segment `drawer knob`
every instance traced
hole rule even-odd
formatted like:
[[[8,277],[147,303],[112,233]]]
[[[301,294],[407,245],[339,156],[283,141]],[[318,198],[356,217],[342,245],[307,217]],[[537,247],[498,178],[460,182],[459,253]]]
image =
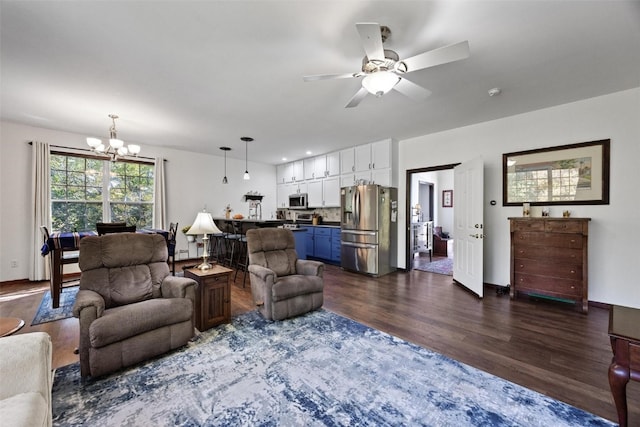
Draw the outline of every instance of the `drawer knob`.
[[[577,240],[573,239],[572,238],[571,243],[575,243],[576,241]]]
[[[524,282],[524,279],[522,278],[521,277],[520,282]]]
[[[575,274],[577,272],[575,270],[571,270],[570,272],[571,274]]]
[[[522,264],[520,264],[520,268],[523,268],[525,266]]]

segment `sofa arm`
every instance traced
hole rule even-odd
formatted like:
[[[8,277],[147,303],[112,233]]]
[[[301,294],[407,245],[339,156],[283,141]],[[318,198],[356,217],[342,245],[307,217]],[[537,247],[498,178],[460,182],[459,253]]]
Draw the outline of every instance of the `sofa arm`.
[[[195,298],[195,290],[198,283],[194,280],[189,278],[172,276],[173,275],[167,275],[161,284],[161,293],[163,298],[189,298],[192,294]]]
[[[314,276],[323,277],[324,263],[318,261],[308,260],[304,260],[298,259],[296,262],[296,268],[297,274],[309,276]]]
[[[105,309],[105,304],[104,300],[101,295],[94,291],[88,290],[79,290],[76,297],[76,300],[73,307],[73,313],[74,317],[79,318],[81,317],[81,313],[84,309],[91,308],[95,308],[96,318],[102,317]]]
[[[52,359],[52,347],[51,340],[48,334],[43,332],[33,332],[5,337],[0,339],[0,401],[19,394],[33,392],[40,394],[46,403],[47,411],[45,425],[51,425],[51,401],[52,373],[51,369]],[[5,414],[0,414],[1,419],[11,425],[11,421],[5,418]]]
[[[254,264],[248,266],[248,270],[251,276],[252,295],[256,306],[262,306],[266,304],[270,305],[271,301],[270,295],[271,295],[273,286],[277,281],[277,276],[273,270]]]

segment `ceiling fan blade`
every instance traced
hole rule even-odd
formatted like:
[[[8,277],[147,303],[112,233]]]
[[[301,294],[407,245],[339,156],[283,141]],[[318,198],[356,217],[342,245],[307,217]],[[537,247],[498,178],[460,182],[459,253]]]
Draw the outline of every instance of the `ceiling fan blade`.
[[[412,99],[416,101],[421,101],[427,98],[431,93],[430,91],[402,77],[399,82],[392,88],[395,90]]]
[[[328,74],[314,75],[304,76],[303,79],[305,81],[314,81],[321,80],[338,79],[349,78],[360,77],[363,73],[347,73],[343,74]]]
[[[467,58],[470,54],[468,40],[436,49],[402,60],[402,62],[408,67],[406,72],[410,72],[447,63]]]
[[[369,60],[383,60],[385,59],[382,39],[380,25],[377,23],[357,23],[356,27],[361,39],[364,49]]]
[[[350,108],[355,107],[365,98],[368,93],[368,92],[365,88],[361,87],[359,91],[354,95],[345,107],[346,108]]]

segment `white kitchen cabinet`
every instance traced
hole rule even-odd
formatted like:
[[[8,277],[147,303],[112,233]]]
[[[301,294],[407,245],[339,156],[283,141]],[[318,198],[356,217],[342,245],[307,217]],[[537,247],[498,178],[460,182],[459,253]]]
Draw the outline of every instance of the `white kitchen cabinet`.
[[[308,180],[325,178],[327,170],[326,165],[326,155],[322,155],[318,156],[304,160],[304,169],[305,179]]]
[[[392,175],[392,168],[387,168],[385,169],[376,169],[371,171],[371,176],[370,180],[375,184],[387,187],[392,187],[393,182]]]
[[[334,152],[326,155],[326,172],[327,170],[326,176],[336,176],[341,173],[340,164],[340,152]]]
[[[371,144],[371,169],[384,169],[391,168],[392,150],[392,140],[383,140]]]
[[[326,155],[322,155],[320,156],[316,156],[314,159],[314,178],[323,178],[326,176],[327,172],[327,157]]]
[[[323,191],[324,203],[323,207],[340,207],[340,180],[338,176],[328,177],[323,180]]]
[[[306,182],[308,183],[308,204],[309,208],[334,207],[340,207],[340,180],[338,176]]]
[[[323,207],[323,180],[315,180],[307,182],[308,206],[310,208],[318,208]]]
[[[303,160],[299,160],[292,163],[292,180],[293,182],[300,181],[304,180],[304,164]]]
[[[304,178],[306,180],[310,180],[315,178],[315,158],[308,158],[303,160]]]
[[[340,166],[341,174],[346,174],[355,172],[355,152],[354,148],[349,148],[340,151]]]
[[[351,173],[347,174],[342,174],[340,177],[340,187],[347,187],[355,185],[355,175],[354,173]]]
[[[292,168],[292,163],[282,164],[277,166],[276,171],[277,180],[277,184],[281,184],[289,182],[292,182],[292,175],[293,177]]]
[[[372,161],[371,158],[371,144],[363,144],[365,145],[355,146],[355,167],[354,171],[358,172],[370,170]]]
[[[277,208],[289,208],[289,192],[291,189],[288,184],[278,184],[277,187],[276,200],[277,204]]]

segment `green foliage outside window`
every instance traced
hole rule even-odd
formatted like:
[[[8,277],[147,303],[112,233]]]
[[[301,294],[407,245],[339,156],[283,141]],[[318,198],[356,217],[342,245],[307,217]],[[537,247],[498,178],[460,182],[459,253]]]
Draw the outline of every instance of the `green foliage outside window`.
[[[51,189],[52,231],[95,230],[95,222],[124,221],[139,228],[150,227],[152,223],[154,193],[154,166],[150,164],[122,162],[111,162],[103,160],[69,155],[52,154],[50,159]],[[108,206],[106,213],[104,206]]]

